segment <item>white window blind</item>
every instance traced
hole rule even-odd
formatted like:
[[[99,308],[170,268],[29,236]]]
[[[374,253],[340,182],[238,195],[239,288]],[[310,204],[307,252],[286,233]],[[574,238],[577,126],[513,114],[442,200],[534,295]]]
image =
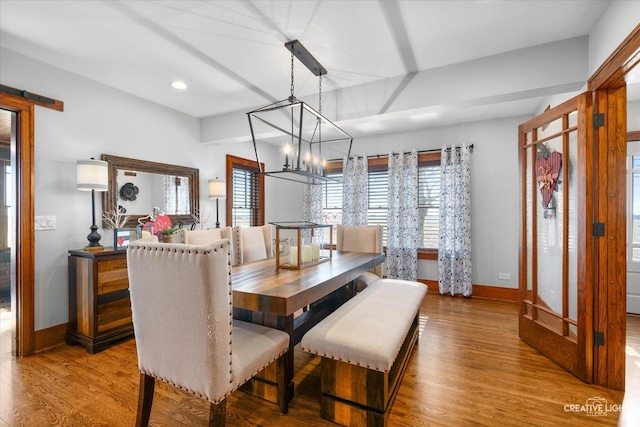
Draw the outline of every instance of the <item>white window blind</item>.
[[[233,180],[232,191],[233,195],[232,214],[232,224],[235,226],[253,226],[257,225],[257,219],[260,200],[258,192],[257,175],[253,172],[245,169],[234,167],[232,172]]]
[[[421,249],[437,249],[439,237],[439,208],[440,186],[440,166],[436,163],[419,165],[418,172],[418,213],[419,217],[418,244]],[[388,170],[374,170],[370,169],[368,175],[369,202],[367,216],[368,225],[381,225],[383,229],[383,244],[386,245],[387,239],[387,226]],[[328,181],[325,186],[323,202],[323,217],[326,224],[341,224],[342,196],[342,183]],[[342,179],[342,173],[335,173],[327,176]]]
[[[328,173],[326,177],[334,179],[338,181],[329,180],[325,182],[323,197],[323,220],[325,224],[330,224],[334,225],[342,223],[342,205],[343,187],[342,183],[343,175],[342,173]],[[329,238],[328,233],[325,233],[324,238],[324,243],[329,243]],[[333,229],[333,241],[336,242],[335,226]]]
[[[440,195],[440,165],[428,165],[418,167],[418,219],[419,245],[421,248],[438,249],[439,233],[439,217]]]
[[[386,246],[387,238],[387,234],[388,188],[388,170],[382,170],[372,171],[370,170],[368,174],[368,201],[367,224],[371,226],[378,225],[382,225],[383,235],[383,245]]]

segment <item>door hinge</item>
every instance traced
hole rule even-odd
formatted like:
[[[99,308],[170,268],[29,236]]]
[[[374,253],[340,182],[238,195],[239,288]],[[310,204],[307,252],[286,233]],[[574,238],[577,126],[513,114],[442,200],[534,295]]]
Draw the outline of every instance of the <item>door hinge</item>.
[[[593,338],[594,347],[603,346],[604,346],[604,333],[598,331],[594,331],[594,340]]]
[[[594,129],[598,129],[600,127],[604,126],[604,122],[605,118],[604,117],[604,113],[594,113],[593,120],[593,127]]]
[[[604,223],[593,223],[593,236],[596,237],[601,237],[605,235],[605,227]]]

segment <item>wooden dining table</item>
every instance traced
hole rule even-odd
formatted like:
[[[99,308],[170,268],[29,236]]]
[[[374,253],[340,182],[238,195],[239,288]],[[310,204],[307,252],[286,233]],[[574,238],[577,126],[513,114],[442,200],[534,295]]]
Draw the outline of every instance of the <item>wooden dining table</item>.
[[[276,269],[275,259],[271,258],[233,267],[232,275],[234,318],[245,321],[273,327],[287,332],[290,336],[289,350],[285,356],[285,383],[288,384],[286,397],[289,401],[293,398],[294,354],[293,349],[307,331],[349,299],[355,295],[355,287],[352,282],[363,273],[384,262],[385,254],[333,251],[331,260],[298,270],[286,269]],[[277,402],[276,373],[274,363],[243,386],[243,390],[273,402]]]

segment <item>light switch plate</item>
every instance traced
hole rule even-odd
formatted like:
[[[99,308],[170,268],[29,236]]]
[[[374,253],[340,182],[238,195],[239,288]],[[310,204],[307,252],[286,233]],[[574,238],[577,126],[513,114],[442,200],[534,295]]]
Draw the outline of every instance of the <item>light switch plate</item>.
[[[56,230],[56,216],[35,216],[35,231]]]

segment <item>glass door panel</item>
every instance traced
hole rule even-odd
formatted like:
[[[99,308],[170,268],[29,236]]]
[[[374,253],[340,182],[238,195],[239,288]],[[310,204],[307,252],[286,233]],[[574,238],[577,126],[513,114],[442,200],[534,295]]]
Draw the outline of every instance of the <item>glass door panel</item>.
[[[578,307],[577,291],[578,285],[578,217],[579,213],[578,206],[578,200],[580,196],[578,192],[578,168],[576,167],[578,159],[578,152],[577,131],[569,132],[568,153],[566,164],[568,179],[566,185],[562,185],[567,191],[568,230],[567,241],[568,274],[567,275],[568,285],[566,301],[568,305],[566,308],[565,317],[572,321],[577,321]],[[571,126],[571,119],[569,122]]]
[[[526,242],[527,252],[526,263],[527,261],[526,288],[525,299],[527,302],[525,309],[530,318],[532,312],[531,308],[533,287],[533,256],[532,252],[533,244],[532,222],[533,202],[533,198],[535,194],[533,191],[533,147],[530,147],[525,150],[526,167],[525,176],[525,197],[526,233]],[[527,133],[527,140],[530,141],[531,133]]]
[[[562,313],[562,303],[563,257],[564,241],[563,236],[564,210],[562,193],[559,193],[560,171],[562,164],[562,138],[555,138],[544,143],[536,145],[537,157],[535,164],[536,185],[538,202],[535,207],[536,218],[538,283],[536,300],[537,304],[556,314]]]

